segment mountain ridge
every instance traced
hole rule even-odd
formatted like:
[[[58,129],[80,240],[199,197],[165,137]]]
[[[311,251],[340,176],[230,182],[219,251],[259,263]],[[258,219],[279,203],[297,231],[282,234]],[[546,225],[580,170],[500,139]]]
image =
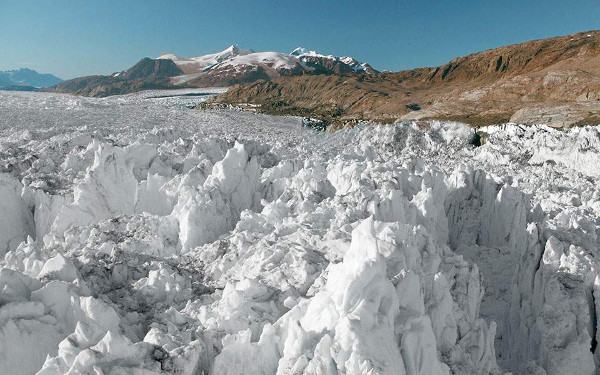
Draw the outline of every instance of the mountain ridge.
[[[350,121],[369,120],[384,122],[403,120],[455,120],[478,126],[503,122],[544,123],[553,126],[565,126],[600,123],[600,31],[587,31],[569,35],[535,40],[487,50],[456,58],[438,67],[417,68],[399,72],[385,72],[371,76],[337,77],[309,76],[282,78],[267,82],[258,82],[236,86],[215,100],[221,103],[248,103],[257,105],[265,112],[281,114],[318,115],[328,120],[343,123]]]
[[[46,73],[40,73],[32,69],[26,68],[19,68],[10,70],[0,71],[0,89],[9,89],[21,87],[28,87],[32,89],[41,88],[52,86],[61,82],[63,80],[52,74]]]
[[[155,59],[145,57],[129,69],[106,76],[89,76],[76,78],[59,84],[49,90],[53,91],[90,96],[105,96],[128,93],[145,89],[203,87],[225,87],[243,83],[250,83],[262,80],[270,80],[285,76],[298,76],[306,74],[345,75],[378,73],[371,66],[350,57],[339,57],[314,53],[296,55],[280,52],[257,52],[240,48],[234,44],[222,51],[195,57],[184,57],[171,53],[164,53]]]
[[[318,117],[338,125],[364,120],[380,122],[392,122],[406,120],[454,120],[476,126],[510,122],[530,124],[541,123],[557,127],[600,123],[600,31],[593,30],[562,36],[534,40],[486,50],[455,58],[437,67],[418,68],[397,72],[380,72],[352,58],[326,55],[300,47],[288,53],[245,50],[233,45],[220,52],[194,57],[183,57],[173,54],[161,54],[158,59],[145,58],[129,69],[112,75],[83,77],[61,83],[49,90],[92,96],[106,96],[143,90],[197,87],[232,87],[213,101],[219,104],[250,104],[262,112]]]

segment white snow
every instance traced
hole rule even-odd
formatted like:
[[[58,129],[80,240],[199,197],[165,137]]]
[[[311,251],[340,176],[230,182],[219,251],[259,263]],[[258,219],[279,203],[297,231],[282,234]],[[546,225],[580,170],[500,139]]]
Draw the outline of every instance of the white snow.
[[[597,186],[600,129],[591,127],[560,131],[543,126],[524,127],[512,124],[481,129],[484,145],[472,147],[473,130],[455,123],[364,125],[330,134],[303,129],[300,118],[270,116],[230,110],[192,110],[183,105],[190,98],[157,91],[98,99],[43,93],[0,93],[0,251],[7,252],[0,262],[0,373],[13,374],[452,374],[596,374],[598,320],[600,192]]]
[[[362,63],[352,57],[346,56],[339,57],[332,55],[325,55],[317,52],[313,50],[309,50],[303,47],[298,47],[291,52],[290,51],[290,55],[298,58],[302,62],[306,62],[312,58],[327,59],[336,62],[338,61],[349,66],[351,68],[356,72],[364,72],[369,73],[373,70],[366,63]]]
[[[233,45],[220,52],[201,56],[188,58],[182,57],[172,54],[164,54],[157,58],[171,60],[185,73],[172,79],[175,84],[183,84],[192,80],[200,77],[213,70],[220,69],[233,69],[237,71],[250,67],[265,66],[277,70],[289,70],[300,66],[300,61],[295,57],[284,53],[274,52],[254,52],[250,50],[244,50]]]
[[[300,58],[304,56],[308,56],[326,58],[335,59],[335,56],[331,55],[324,55],[317,52],[313,50],[309,50],[303,47],[297,47],[297,48],[293,50],[290,54],[291,56],[295,56]]]
[[[233,44],[231,46],[220,52],[190,58],[182,57],[169,53],[159,56],[158,59],[166,59],[171,60],[182,69],[186,73],[197,73],[209,69],[215,65],[233,57],[242,56],[253,52],[251,51],[241,49]]]
[[[179,85],[184,84],[194,79],[201,77],[211,71],[219,69],[232,69],[238,71],[259,66],[266,67],[277,70],[289,70],[297,68],[309,71],[314,69],[305,65],[305,59],[313,57],[328,59],[341,62],[350,66],[354,71],[359,72],[368,71],[369,67],[366,64],[362,63],[351,57],[343,57],[339,58],[332,55],[325,55],[299,47],[288,54],[279,52],[255,52],[251,50],[245,50],[233,45],[220,52],[194,57],[184,57],[169,53],[165,53],[157,58],[172,60],[185,74],[172,78],[173,83]]]
[[[228,66],[232,66],[236,67],[241,66],[257,65],[261,64],[266,65],[275,69],[292,69],[300,63],[297,58],[284,53],[274,52],[257,52],[239,56],[235,56],[214,66],[213,68]]]

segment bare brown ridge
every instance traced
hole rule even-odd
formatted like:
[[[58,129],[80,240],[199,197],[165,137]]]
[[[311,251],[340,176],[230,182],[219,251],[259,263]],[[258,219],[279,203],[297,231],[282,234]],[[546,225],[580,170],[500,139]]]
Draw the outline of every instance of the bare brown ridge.
[[[341,122],[364,119],[385,122],[412,119],[428,119],[457,120],[477,126],[505,122],[542,123],[558,127],[600,123],[600,31],[589,31],[566,36],[531,41],[484,51],[455,59],[440,67],[415,69],[393,73],[383,73],[368,75],[309,75],[282,77],[237,85],[218,98],[216,102],[234,104],[245,103],[258,104],[263,112],[295,114],[320,117],[336,122]]]

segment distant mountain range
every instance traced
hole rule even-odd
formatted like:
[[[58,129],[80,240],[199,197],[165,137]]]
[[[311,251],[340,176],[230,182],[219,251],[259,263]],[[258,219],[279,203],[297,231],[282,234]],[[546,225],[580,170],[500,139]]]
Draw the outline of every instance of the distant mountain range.
[[[588,31],[565,36],[530,41],[488,50],[456,58],[441,66],[419,68],[397,72],[379,72],[369,65],[350,57],[338,57],[298,48],[289,53],[273,52],[256,52],[231,46],[220,52],[196,57],[183,57],[166,53],[156,58],[144,58],[127,70],[106,76],[87,76],[59,83],[48,90],[92,96],[105,96],[149,89],[164,89],[194,87],[235,86],[212,101],[231,104],[252,104],[262,112],[317,117],[338,125],[363,120],[390,122],[401,120],[455,120],[477,126],[509,122],[547,124],[558,127],[588,124],[600,124],[600,31]]]
[[[0,89],[21,90],[26,91],[49,87],[62,82],[63,80],[51,74],[45,74],[39,73],[34,70],[26,68],[16,69],[17,70],[0,71]]]
[[[127,93],[146,89],[198,87],[221,87],[291,76],[300,76],[306,74],[331,75],[349,75],[374,74],[378,72],[368,64],[362,63],[351,57],[339,57],[321,54],[298,47],[290,54],[278,52],[257,52],[241,49],[236,46],[231,46],[220,52],[196,57],[182,57],[172,54],[164,54],[155,59],[144,58],[127,70],[107,76],[87,76],[66,81],[52,88],[53,91],[71,93],[90,96],[104,96]]]

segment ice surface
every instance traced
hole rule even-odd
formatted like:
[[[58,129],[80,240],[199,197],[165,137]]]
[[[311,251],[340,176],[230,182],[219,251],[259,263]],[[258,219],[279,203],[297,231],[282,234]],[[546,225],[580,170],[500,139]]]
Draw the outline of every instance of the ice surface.
[[[157,91],[100,99],[53,94],[0,92],[0,251],[5,254],[0,263],[0,373],[21,374],[475,374],[595,374],[598,361],[599,270],[597,233],[600,195],[597,185],[600,130],[594,127],[560,131],[542,126],[527,127],[511,124],[480,129],[483,146],[472,146],[473,130],[455,123],[364,125],[330,134],[303,129],[300,119],[225,110],[197,111],[182,105],[190,98]]]

